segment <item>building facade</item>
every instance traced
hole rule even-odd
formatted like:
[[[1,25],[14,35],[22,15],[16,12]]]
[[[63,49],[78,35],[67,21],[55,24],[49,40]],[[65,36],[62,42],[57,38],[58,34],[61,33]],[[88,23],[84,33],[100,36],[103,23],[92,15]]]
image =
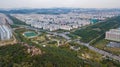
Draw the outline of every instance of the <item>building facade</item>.
[[[0,40],[9,40],[12,36],[12,31],[8,26],[4,25],[0,25]]]
[[[105,39],[110,40],[111,40],[115,41],[120,42],[120,30],[118,29],[111,29],[111,30],[106,32],[106,36]]]

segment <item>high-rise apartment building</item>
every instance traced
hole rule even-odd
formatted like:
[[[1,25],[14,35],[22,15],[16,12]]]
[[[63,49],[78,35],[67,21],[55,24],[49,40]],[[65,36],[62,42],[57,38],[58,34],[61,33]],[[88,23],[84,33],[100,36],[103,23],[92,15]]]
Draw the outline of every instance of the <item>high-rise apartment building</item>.
[[[12,31],[8,26],[4,25],[0,25],[0,40],[9,40],[12,36]]]
[[[106,36],[105,39],[111,40],[115,41],[120,42],[120,30],[118,29],[111,29],[111,30],[106,32]]]

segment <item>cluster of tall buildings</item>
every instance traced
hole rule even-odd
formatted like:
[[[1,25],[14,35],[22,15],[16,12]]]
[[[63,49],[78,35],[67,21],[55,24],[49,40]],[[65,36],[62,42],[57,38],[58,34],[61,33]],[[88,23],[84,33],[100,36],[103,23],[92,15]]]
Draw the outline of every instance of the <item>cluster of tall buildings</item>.
[[[12,35],[12,31],[8,25],[13,23],[12,22],[8,17],[7,17],[3,14],[0,13],[0,40],[7,40],[11,39]]]
[[[9,40],[12,36],[12,31],[10,30],[8,26],[4,25],[0,25],[0,40]]]
[[[106,32],[106,38],[105,39],[111,40],[115,41],[120,42],[120,30],[118,29],[111,29],[110,31]]]
[[[13,21],[10,19],[4,14],[0,13],[0,25],[3,24],[13,24]]]

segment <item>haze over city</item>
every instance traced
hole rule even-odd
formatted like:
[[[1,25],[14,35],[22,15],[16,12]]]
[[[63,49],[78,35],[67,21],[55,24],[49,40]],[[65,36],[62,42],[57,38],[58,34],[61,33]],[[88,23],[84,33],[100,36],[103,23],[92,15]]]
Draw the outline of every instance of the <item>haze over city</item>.
[[[119,0],[0,0],[0,67],[120,67],[120,4]]]
[[[1,0],[0,3],[0,8],[46,8],[61,7],[65,7],[80,8],[120,8],[120,4],[119,0]]]

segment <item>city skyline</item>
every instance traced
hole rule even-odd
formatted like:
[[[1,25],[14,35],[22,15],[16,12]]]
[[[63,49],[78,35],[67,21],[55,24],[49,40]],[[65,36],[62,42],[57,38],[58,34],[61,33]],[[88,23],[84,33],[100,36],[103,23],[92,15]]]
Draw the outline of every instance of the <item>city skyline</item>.
[[[120,4],[119,0],[113,0],[115,1],[111,0],[90,0],[92,1],[88,0],[81,0],[83,1],[79,0],[56,0],[58,1],[52,0],[2,0],[4,1],[0,1],[0,8],[51,8],[58,7],[59,8],[64,7],[69,8],[67,7],[76,8],[120,8]]]

